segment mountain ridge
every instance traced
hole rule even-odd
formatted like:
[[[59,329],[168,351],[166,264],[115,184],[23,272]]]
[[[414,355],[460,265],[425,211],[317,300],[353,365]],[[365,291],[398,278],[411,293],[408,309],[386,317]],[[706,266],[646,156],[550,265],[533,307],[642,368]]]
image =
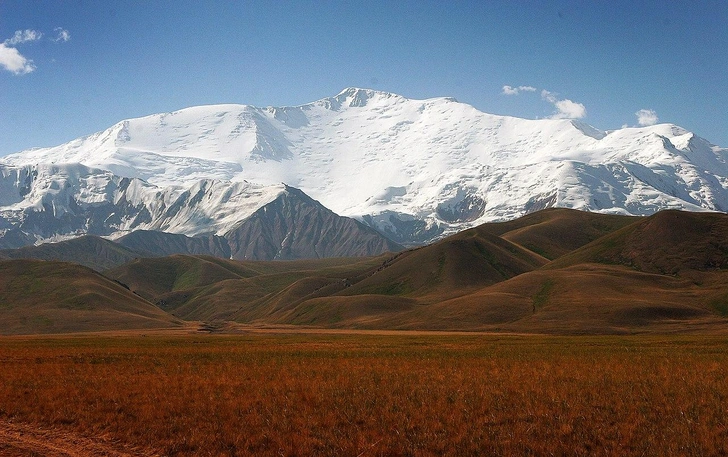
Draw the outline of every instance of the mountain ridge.
[[[182,253],[211,254],[230,258],[279,259],[341,255],[374,255],[402,248],[371,228],[353,220],[339,216],[299,191],[283,184],[267,186],[260,186],[245,182],[201,180],[188,187],[157,187],[138,178],[120,177],[108,171],[90,168],[80,164],[51,164],[12,166],[0,164],[0,249],[64,240],[86,235],[119,238],[131,248],[155,255]],[[270,240],[266,248],[248,254],[248,246],[241,245],[239,238],[254,222],[271,223],[268,219],[275,217],[278,225],[284,224],[293,236]],[[318,229],[329,235],[330,245],[311,249],[306,240],[317,238],[311,234]],[[267,210],[291,200],[298,211],[281,214]],[[247,244],[261,243],[263,239],[248,238]],[[302,210],[308,217],[296,218]],[[305,239],[296,238],[296,234],[305,235]]]

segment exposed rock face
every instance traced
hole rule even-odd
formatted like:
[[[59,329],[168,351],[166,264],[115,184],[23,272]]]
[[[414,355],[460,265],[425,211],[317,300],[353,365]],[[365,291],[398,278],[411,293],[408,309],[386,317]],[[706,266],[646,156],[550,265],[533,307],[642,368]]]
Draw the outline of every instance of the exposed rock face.
[[[282,259],[367,256],[380,254],[384,252],[401,250],[402,247],[387,239],[371,228],[353,219],[339,216],[326,208],[297,189],[288,187],[277,199],[261,208],[225,236],[229,243],[232,259],[263,259],[267,260]]]
[[[444,221],[450,223],[467,222],[471,222],[476,220],[483,216],[486,206],[486,201],[476,195],[469,194],[454,204],[442,204],[437,207],[437,215]]]

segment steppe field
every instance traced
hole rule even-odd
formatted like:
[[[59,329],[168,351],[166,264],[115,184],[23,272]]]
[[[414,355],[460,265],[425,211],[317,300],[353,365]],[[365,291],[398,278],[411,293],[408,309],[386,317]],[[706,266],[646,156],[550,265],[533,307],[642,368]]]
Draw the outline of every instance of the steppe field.
[[[0,338],[0,455],[9,456],[147,456],[339,455],[344,456],[524,455],[726,455],[728,451],[728,336],[712,335],[551,336],[396,332],[290,332],[257,330],[230,334],[142,333]]]

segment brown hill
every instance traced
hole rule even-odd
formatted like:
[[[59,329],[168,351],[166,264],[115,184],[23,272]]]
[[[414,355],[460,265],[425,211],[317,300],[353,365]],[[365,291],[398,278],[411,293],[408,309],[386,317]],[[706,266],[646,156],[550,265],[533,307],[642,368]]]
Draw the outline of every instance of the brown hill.
[[[470,329],[550,333],[616,333],[642,331],[668,331],[710,328],[719,329],[728,327],[728,289],[726,282],[728,275],[721,273],[710,274],[702,284],[696,284],[691,280],[672,276],[638,272],[625,267],[592,264],[576,266],[558,270],[542,270],[531,272],[463,297],[435,304],[428,309],[427,320],[419,325],[428,328],[449,328],[466,322]]]
[[[619,266],[588,265],[553,271],[539,270],[527,273],[463,296],[435,303],[404,297],[376,295],[332,296],[307,299],[299,302],[294,308],[274,322],[345,328],[489,331],[568,334],[579,333],[601,334],[614,333],[695,331],[728,331],[728,275],[724,273],[710,273],[702,284],[695,284],[692,280],[635,271]]]
[[[149,297],[187,319],[230,319],[248,323],[310,325],[334,327],[470,330],[498,330],[540,332],[621,332],[721,324],[728,313],[728,290],[719,271],[681,279],[660,273],[675,272],[674,266],[693,269],[720,265],[724,215],[667,212],[648,218],[597,215],[568,210],[548,210],[506,223],[488,224],[452,236],[432,245],[377,259],[340,260],[337,265],[325,265],[319,261],[226,263],[226,268],[209,267],[204,274],[191,274],[206,265],[204,258],[188,258],[198,267],[177,269],[166,276],[175,280],[160,281],[144,269],[129,265],[143,281],[151,281]],[[550,262],[534,252],[540,251],[560,259]],[[152,271],[167,271],[168,267],[152,266]],[[138,261],[150,265],[156,261],[147,259]],[[144,294],[133,282],[132,289]],[[176,258],[156,260],[169,263]]]
[[[277,271],[270,270],[255,277],[234,281],[224,281],[202,291],[186,305],[197,314],[209,309],[227,309],[232,312],[227,317],[238,322],[257,323],[287,323],[281,316],[307,298],[326,296],[348,287],[351,282],[382,264],[387,255],[371,258],[349,258],[278,262],[266,262],[266,266],[275,268]]]
[[[105,275],[126,285],[135,293],[148,300],[153,300],[161,295],[180,290],[185,290],[205,286],[229,279],[236,279],[244,277],[255,276],[257,273],[248,269],[240,263],[228,261],[208,256],[173,255],[173,256],[154,258],[139,258],[129,263],[106,272]]]
[[[725,265],[728,239],[725,222],[728,216],[721,214],[700,214],[669,211],[648,218],[590,215],[567,210],[550,210],[509,223],[485,225],[424,248],[403,253],[385,264],[383,268],[350,287],[326,297],[311,297],[297,301],[286,317],[289,323],[376,328],[496,330],[567,333],[611,333],[655,330],[662,331],[726,327],[728,314],[728,276],[719,270]],[[501,274],[513,259],[502,255],[506,236],[511,240],[529,240],[557,255],[573,246],[584,246],[551,263],[539,262],[518,272],[512,268],[509,274]],[[693,272],[681,278],[670,275]],[[493,238],[498,232],[503,238]]]
[[[693,271],[708,271],[728,268],[728,215],[721,213],[694,213],[670,210],[657,213],[649,217],[641,219],[617,231],[599,239],[554,261],[547,269],[556,269],[586,263],[594,263],[624,265],[639,271],[673,275]]]
[[[645,218],[586,214],[568,210],[548,210],[506,223],[488,224],[458,234],[426,247],[369,258],[339,258],[287,261],[231,261],[213,257],[180,255],[161,258],[138,259],[107,272],[108,276],[124,284],[139,295],[136,302],[150,307],[149,302],[185,320],[229,320],[251,324],[307,325],[342,328],[462,330],[557,333],[613,333],[653,331],[728,330],[728,215],[669,211]],[[56,307],[72,292],[57,293],[54,288],[32,289],[33,277],[45,285],[47,275],[31,263],[23,280],[29,297]],[[0,282],[0,293],[7,294],[17,282]],[[557,258],[550,262],[536,252]]]
[[[552,260],[577,249],[601,237],[624,227],[640,219],[639,217],[592,213],[563,208],[551,208],[529,214],[512,221],[485,224],[476,229],[499,236]]]
[[[232,319],[234,314],[236,319],[248,321],[264,317],[276,311],[275,295],[280,294],[297,281],[312,277],[321,277],[344,284],[348,277],[360,275],[382,263],[385,257],[371,258],[336,258],[289,261],[230,261],[212,257],[196,256],[170,256],[172,257],[138,259],[128,264],[105,273],[109,277],[129,286],[131,290],[177,316],[195,320]]]
[[[145,328],[161,328],[179,326],[181,322],[137,296],[119,284],[86,267],[62,262],[29,260],[0,261],[0,334],[54,333]]]
[[[537,268],[547,263],[546,259],[507,240],[479,229],[471,229],[452,236],[429,246],[404,252],[394,257],[375,272],[340,293],[342,295],[372,294],[417,297],[429,302],[439,301],[499,282]]]

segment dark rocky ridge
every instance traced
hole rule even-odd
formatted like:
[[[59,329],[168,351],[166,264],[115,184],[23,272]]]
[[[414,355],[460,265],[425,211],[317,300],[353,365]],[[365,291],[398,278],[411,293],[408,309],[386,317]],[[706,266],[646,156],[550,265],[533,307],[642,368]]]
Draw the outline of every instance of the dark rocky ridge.
[[[286,187],[286,191],[270,203],[260,208],[235,229],[224,235],[230,246],[231,258],[238,260],[267,260],[369,256],[402,250],[403,247],[389,240],[373,229],[353,219],[337,215],[299,190],[291,187]]]

